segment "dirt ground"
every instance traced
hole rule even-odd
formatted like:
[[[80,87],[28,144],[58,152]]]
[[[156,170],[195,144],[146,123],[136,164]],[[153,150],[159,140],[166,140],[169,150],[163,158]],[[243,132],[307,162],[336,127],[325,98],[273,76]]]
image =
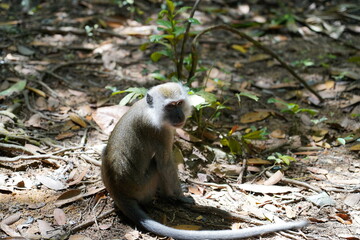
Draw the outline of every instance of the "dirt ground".
[[[200,65],[206,69],[193,84],[203,86],[227,106],[217,118],[211,119],[214,109],[205,109],[203,117],[209,126],[200,135],[195,117],[189,119],[184,129],[176,135],[176,157],[181,179],[196,202],[194,206],[180,205],[157,199],[145,208],[149,215],[163,224],[181,229],[237,229],[276,222],[306,219],[311,223],[303,229],[270,234],[250,239],[360,239],[360,88],[359,9],[354,1],[305,1],[283,4],[273,1],[201,1],[195,16],[202,24],[193,26],[196,32],[216,24],[230,24],[247,33],[279,55],[323,98],[323,103],[299,82],[277,61],[244,40],[226,31],[216,31],[205,35],[199,40]],[[21,5],[21,1],[5,1],[0,3],[0,239],[167,239],[139,229],[118,212],[113,212],[113,202],[106,192],[101,181],[99,164],[101,153],[112,127],[127,108],[117,105],[126,94],[112,95],[113,90],[123,90],[132,87],[150,87],[162,82],[154,79],[152,72],[167,74],[174,69],[172,64],[166,57],[155,63],[150,60],[151,53],[160,50],[160,46],[152,46],[143,51],[139,47],[149,41],[149,35],[158,34],[155,21],[162,5],[156,1],[139,1],[131,8],[127,5],[121,8],[110,1],[32,1],[29,7]],[[248,150],[234,155],[222,141],[232,128],[237,137],[261,129],[267,133],[264,139],[254,139],[243,144]],[[304,111],[294,112],[284,111],[284,105],[267,102],[270,97],[298,105]],[[268,156],[290,156],[293,160],[289,165],[268,160]],[[246,96],[235,97],[240,91],[259,97],[258,102]],[[295,17],[295,25],[285,17],[291,14]],[[308,114],[307,109],[319,111],[314,117]],[[192,6],[195,1],[184,1],[184,6]]]

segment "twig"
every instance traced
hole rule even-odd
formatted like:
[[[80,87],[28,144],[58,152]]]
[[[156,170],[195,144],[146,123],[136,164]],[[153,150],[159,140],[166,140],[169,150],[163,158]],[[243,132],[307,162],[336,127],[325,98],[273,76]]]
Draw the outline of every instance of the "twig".
[[[177,69],[178,75],[178,79],[181,80],[182,78],[182,69],[184,57],[185,45],[189,37],[189,31],[191,26],[191,22],[189,21],[187,25],[187,26],[182,43],[181,47],[180,58],[179,62],[178,63]],[[201,0],[196,0],[195,4],[194,5],[190,14],[189,18],[193,18],[195,12]]]
[[[323,192],[322,189],[319,188],[311,185],[307,183],[296,180],[291,179],[283,177],[281,180],[282,182],[291,184],[304,187],[308,189],[310,189],[314,191],[319,193],[322,192]],[[270,177],[273,175],[269,172],[267,171],[265,172],[266,176]]]
[[[38,32],[54,34],[67,34],[71,33],[77,35],[87,35],[87,33],[85,30],[72,27],[62,27],[58,28],[50,27],[44,27],[40,28],[33,28],[29,30]],[[107,35],[120,38],[122,39],[126,39],[127,36],[126,35],[122,35],[108,30],[100,29],[93,29],[92,32],[93,33],[96,35]]]
[[[270,49],[264,46],[259,42],[255,40],[251,37],[244,33],[236,29],[226,25],[218,25],[207,28],[195,36],[192,42],[192,48],[191,53],[193,62],[192,63],[191,69],[188,78],[188,83],[194,75],[197,67],[198,58],[197,47],[198,38],[199,38],[204,34],[210,31],[216,30],[220,29],[229,31],[236,34],[241,37],[251,42],[252,43],[257,47],[261,49],[265,52],[270,55],[274,58],[292,75],[300,82],[303,84],[306,89],[307,89],[312,93],[322,102],[325,100],[314,90],[307,84],[305,80],[300,77],[294,70],[275,53]]]
[[[68,159],[62,157],[51,155],[53,154],[44,154],[42,155],[21,156],[18,156],[10,158],[11,157],[0,157],[0,162],[15,162],[23,160],[41,160],[50,158],[51,159],[55,159],[59,160],[68,161]]]
[[[238,184],[241,184],[243,181],[243,176],[247,166],[247,159],[245,158],[244,157],[242,165],[237,181]]]
[[[238,198],[234,196],[234,192],[232,188],[227,184],[222,184],[210,183],[206,183],[190,179],[187,179],[188,182],[189,180],[189,182],[205,186],[213,187],[218,188],[226,188],[227,191],[229,195],[232,199],[236,201]]]
[[[25,103],[30,112],[32,112],[36,114],[39,114],[42,118],[55,122],[63,122],[60,120],[53,119],[36,110],[31,107],[29,100],[28,94],[28,90],[24,90],[23,92]]]
[[[90,226],[95,223],[95,220],[90,220],[88,221],[87,221],[75,227],[70,230],[72,234],[73,233],[74,233],[82,229]],[[110,215],[115,212],[115,210],[113,207],[112,209],[102,214],[97,217],[96,216],[96,220],[100,220]]]
[[[26,148],[26,147],[13,144],[0,143],[0,149],[7,150],[11,150],[9,151],[13,150],[24,153],[35,155],[36,153],[30,149]]]

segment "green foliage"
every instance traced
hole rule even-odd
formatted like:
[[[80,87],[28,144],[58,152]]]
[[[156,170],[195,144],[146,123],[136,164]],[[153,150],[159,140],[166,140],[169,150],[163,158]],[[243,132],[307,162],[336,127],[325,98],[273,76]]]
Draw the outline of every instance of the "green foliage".
[[[319,119],[313,119],[310,121],[314,123],[314,125],[316,125],[320,123],[328,120],[328,118],[324,117],[323,117]]]
[[[159,44],[162,45],[163,49],[159,51],[153,52],[151,55],[151,60],[155,62],[159,61],[163,57],[168,57],[174,64],[176,70],[176,74],[171,72],[170,75],[176,75],[178,79],[176,80],[181,80],[181,73],[178,65],[183,64],[180,59],[182,59],[180,55],[181,40],[182,41],[186,33],[186,27],[188,22],[192,24],[201,24],[198,20],[194,18],[182,19],[177,16],[186,11],[192,7],[181,7],[180,9],[176,9],[175,3],[170,0],[166,0],[166,9],[161,10],[158,15],[156,22],[158,26],[158,30],[165,32],[160,35],[151,35],[149,39],[151,43]],[[188,65],[191,60],[190,55],[185,57],[186,61],[185,68],[189,69]],[[145,44],[141,46],[142,50],[146,49],[150,44]]]
[[[100,25],[96,24],[92,27],[88,25],[85,26],[85,30],[88,37],[92,37],[94,35],[93,31],[99,28],[99,26]]]
[[[283,155],[280,153],[277,152],[267,158],[269,160],[271,160],[275,162],[275,165],[282,165],[286,164],[285,165],[289,166],[292,161],[296,161],[297,160],[293,157],[287,155]]]
[[[147,91],[147,89],[145,88],[127,88],[129,89],[119,91],[115,91],[113,90],[112,96],[123,93],[129,93],[120,101],[119,105],[123,106],[129,103],[138,98],[142,98],[146,95]]]
[[[241,96],[243,96],[251,99],[255,101],[258,101],[259,99],[255,94],[248,92],[240,92],[242,93],[238,93],[234,95],[238,98],[239,103],[241,100]]]
[[[313,61],[309,59],[303,59],[305,60],[300,60],[292,62],[291,64],[294,66],[302,66],[306,67],[313,66],[315,65],[314,61]]]
[[[283,101],[273,98],[271,98],[266,102],[271,103],[279,103],[285,106],[284,107],[281,111],[282,112],[295,114],[303,112],[307,113],[311,115],[315,115],[319,112],[317,110],[304,108],[299,108],[301,107],[297,104],[293,103],[287,103]]]
[[[250,147],[249,145],[251,142],[251,140],[264,140],[266,135],[268,135],[267,130],[268,129],[264,128],[259,130],[254,129],[250,132],[244,135],[238,134],[233,134],[233,129],[229,132],[227,136],[222,139],[220,141],[223,146],[228,146],[232,154],[237,155],[241,155],[250,151]]]

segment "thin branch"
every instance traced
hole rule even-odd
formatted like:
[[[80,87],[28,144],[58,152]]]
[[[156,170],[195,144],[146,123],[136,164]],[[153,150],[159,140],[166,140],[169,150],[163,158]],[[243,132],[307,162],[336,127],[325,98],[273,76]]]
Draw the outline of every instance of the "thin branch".
[[[198,60],[197,45],[197,43],[199,38],[204,34],[210,31],[216,30],[220,29],[229,31],[236,34],[241,37],[251,42],[252,43],[257,47],[261,49],[266,53],[270,55],[275,59],[292,75],[300,82],[304,85],[304,87],[310,91],[312,93],[322,102],[325,100],[314,90],[307,84],[305,80],[298,75],[294,70],[275,53],[270,49],[266,47],[248,35],[236,29],[226,25],[217,25],[208,28],[199,33],[193,40],[192,43],[192,48],[191,52],[192,58],[192,65],[190,73],[188,79],[188,83],[194,75],[197,67]]]
[[[177,70],[178,68],[178,79],[181,80],[182,78],[182,69],[184,57],[185,45],[189,37],[189,31],[191,26],[191,22],[189,20],[187,26],[182,43],[180,55],[180,59],[178,63]],[[195,4],[194,5],[190,14],[189,18],[193,18],[195,12],[201,0],[196,0]]]

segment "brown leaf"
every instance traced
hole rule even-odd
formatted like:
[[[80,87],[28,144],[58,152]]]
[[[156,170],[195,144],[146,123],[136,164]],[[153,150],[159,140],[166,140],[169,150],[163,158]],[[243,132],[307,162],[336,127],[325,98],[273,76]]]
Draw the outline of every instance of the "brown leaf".
[[[77,114],[75,113],[69,113],[69,116],[72,121],[84,128],[88,127],[87,126],[86,122]]]
[[[360,151],[360,143],[355,145],[354,144],[351,148],[350,146],[350,150],[355,151]]]
[[[63,210],[59,208],[55,208],[54,211],[54,218],[57,224],[61,226],[66,224],[66,216]]]
[[[45,176],[40,175],[36,177],[38,181],[39,181],[45,186],[51,189],[56,190],[61,190],[65,188],[64,184],[61,182],[53,179],[46,176]]]
[[[61,133],[56,136],[55,137],[56,140],[62,140],[64,139],[73,137],[75,134],[76,133],[70,132],[64,132],[66,133]]]
[[[273,131],[270,133],[270,135],[272,138],[283,139],[287,136],[286,135],[281,129],[277,129]]]
[[[96,123],[106,134],[110,134],[118,121],[128,110],[131,107],[125,106],[124,106],[114,105],[116,106],[98,108],[92,115],[93,119]]]
[[[49,223],[43,220],[37,220],[39,227],[40,232],[42,236],[42,237],[47,238],[49,237],[48,232],[54,229]]]
[[[92,240],[92,239],[86,236],[79,234],[74,234],[76,235],[71,235],[69,238],[69,240]]]
[[[72,189],[70,190],[69,190],[60,195],[57,199],[57,200],[61,200],[68,199],[72,198],[81,194],[81,190],[79,189]]]
[[[272,194],[279,193],[283,193],[296,191],[297,192],[301,190],[298,188],[291,187],[277,186],[272,185],[272,186],[259,185],[255,184],[235,184],[233,185],[237,187],[240,189],[251,192],[266,193],[274,193]]]
[[[277,183],[284,177],[284,174],[279,170],[274,174],[270,177],[270,178],[266,180],[263,184],[267,186],[276,184]]]
[[[176,229],[187,230],[200,230],[201,228],[201,226],[195,225],[177,225],[172,227]]]
[[[263,120],[270,116],[270,112],[250,112],[245,114],[240,118],[240,122],[243,123],[251,123]]]

